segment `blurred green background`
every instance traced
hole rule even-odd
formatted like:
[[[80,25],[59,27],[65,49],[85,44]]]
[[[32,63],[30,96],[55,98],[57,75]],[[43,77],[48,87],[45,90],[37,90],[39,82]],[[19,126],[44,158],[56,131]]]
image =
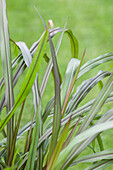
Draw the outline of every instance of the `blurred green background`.
[[[85,48],[86,48],[86,52],[85,56],[84,63],[89,60],[99,56],[99,55],[110,52],[113,52],[113,1],[111,0],[62,0],[23,0],[7,0],[7,10],[9,26],[10,34],[10,38],[16,41],[24,41],[29,48],[33,43],[39,39],[44,30],[44,27],[36,11],[33,6],[34,3],[36,6],[46,23],[47,23],[49,19],[53,19],[54,27],[61,27],[63,28],[69,16],[67,28],[71,28],[71,29],[79,42],[79,59],[80,59]],[[65,34],[58,56],[58,63],[62,77],[64,77],[65,71],[68,63],[71,57],[70,47],[70,43],[68,38]],[[45,107],[49,99],[53,96],[54,90],[54,84],[52,76],[50,76],[49,82],[42,101],[43,107]],[[24,110],[27,115],[23,115],[22,124],[24,124],[32,118],[33,112],[33,108],[31,108],[30,104],[32,97],[32,93],[30,93],[28,97],[28,101],[26,103],[26,110]],[[111,63],[107,63],[100,67],[89,72],[91,73],[86,75],[77,83],[79,84],[85,79],[96,75],[100,69],[108,70]],[[112,138],[109,136],[112,135],[112,129],[108,135],[105,131],[103,139],[104,138],[106,139],[104,144],[109,147],[113,147],[112,142]],[[90,93],[84,101],[84,104],[88,100],[94,98],[99,92],[98,86],[94,88],[93,95],[90,96]],[[39,84],[40,82],[46,66],[45,62],[43,62],[39,71]],[[15,89],[16,95],[19,91],[19,86]],[[2,73],[2,67],[0,67],[0,76]],[[55,43],[58,38],[57,35],[54,41]],[[24,76],[24,74],[20,81],[20,85]],[[78,169],[84,169],[81,165]],[[89,152],[90,148],[86,151]],[[47,55],[50,55],[49,51]],[[1,65],[1,58],[0,63]]]

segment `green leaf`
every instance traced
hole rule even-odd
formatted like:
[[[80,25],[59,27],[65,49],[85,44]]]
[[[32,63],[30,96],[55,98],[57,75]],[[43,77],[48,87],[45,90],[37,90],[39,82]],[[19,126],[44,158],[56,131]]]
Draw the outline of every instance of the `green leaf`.
[[[24,61],[25,61],[25,63],[27,66],[29,68],[32,61],[32,57],[30,51],[24,42],[16,42],[16,44],[20,49],[22,53]]]
[[[49,64],[50,59],[47,55],[46,52],[43,57],[48,65],[48,62]],[[52,66],[52,70],[51,70],[53,78],[54,78],[54,71]],[[62,83],[62,78],[60,73],[59,72],[60,79],[60,83]]]
[[[9,112],[9,111],[13,105],[14,103],[13,89],[12,82],[12,75],[11,58],[11,53],[9,37],[9,33],[7,17],[6,10],[6,4],[5,0],[0,0],[0,9],[1,7],[0,12],[0,30],[1,42],[0,40],[1,53],[3,68],[4,79],[5,83],[5,97],[7,109],[7,112]]]
[[[6,6],[6,1],[4,0],[0,0],[0,37],[1,35],[0,39],[1,57],[2,59],[3,71],[5,86],[5,99],[7,115],[9,111],[10,111],[14,104],[13,86],[12,79],[13,76],[12,75],[11,58],[11,53],[9,37],[9,33],[7,17]],[[11,149],[12,142],[13,138],[13,121],[13,117],[7,125],[7,156],[6,161],[9,166],[9,157]]]
[[[98,83],[99,89],[102,90],[103,86],[103,82],[100,80]]]
[[[72,58],[68,64],[65,75],[63,82],[61,86],[61,104],[62,108],[65,100],[65,98],[72,82],[76,72],[79,66],[80,62],[80,60],[73,58]]]
[[[40,88],[41,97],[42,97],[46,87],[48,80],[49,77],[52,69],[53,67],[52,57],[51,57],[48,64],[44,74],[42,80]],[[55,49],[55,51],[56,57],[58,54],[58,52],[60,48],[63,37],[65,30],[65,26],[66,28],[67,23],[66,23],[63,30],[62,31],[60,37],[57,42]],[[53,29],[54,35],[55,33]],[[51,38],[51,33],[50,36]]]
[[[82,106],[79,108],[78,108],[72,112],[71,112],[61,120],[61,126],[64,126],[68,121],[70,116],[72,116],[71,120],[76,120],[75,118],[79,117],[77,116],[81,116],[85,113],[88,112],[95,101],[95,99],[92,100],[86,104]],[[52,133],[52,128],[51,128],[47,129],[47,130],[39,140],[38,144],[38,148]],[[24,134],[24,133],[30,129],[31,123],[30,121],[28,124],[21,129],[19,131],[18,135],[20,136]],[[105,103],[112,102],[113,100],[113,93],[110,94],[110,95],[105,102]],[[35,124],[35,120],[33,123],[33,128]],[[107,115],[109,115],[108,112]]]
[[[89,125],[96,115],[97,113],[100,109],[106,100],[110,93],[113,89],[113,73],[112,73],[106,82],[103,88],[97,97],[93,105],[86,116],[86,117],[80,127],[76,135],[78,136],[78,134],[82,134],[83,131],[85,131],[86,133],[86,129]],[[70,154],[65,162],[63,167],[65,167],[65,169],[68,165],[69,167],[70,162],[78,156],[78,154],[80,154],[87,145],[95,139],[96,136],[97,138],[98,132],[97,135],[96,135],[89,139],[88,139],[87,143],[85,140],[84,144],[83,144],[76,146]]]
[[[30,149],[27,162],[25,169],[28,170],[28,169],[33,170],[34,168],[34,164],[36,156],[37,147],[39,136],[39,120],[40,122],[39,115],[41,113],[38,113],[37,111],[36,116],[36,122],[34,132],[32,135],[32,141],[30,147]],[[40,112],[40,107],[39,108],[39,112]]]
[[[60,99],[61,101],[60,96],[60,79],[58,66],[56,58],[55,50],[51,39],[49,35],[49,41],[50,45],[51,53],[53,64],[54,73],[55,87],[55,99],[54,108],[53,123],[53,129],[50,145],[48,159],[50,158],[57,142],[59,132],[61,120],[61,103]]]
[[[6,117],[0,122],[0,132],[3,128],[11,118],[13,115],[18,106],[22,103],[27,96],[34,82],[36,75],[38,71],[43,58],[43,54],[44,55],[47,43],[48,35],[48,29],[43,36],[38,47],[31,64],[29,69],[27,73],[25,78],[21,87],[20,93],[18,94],[17,98],[13,107]]]
[[[72,58],[77,58],[78,60],[78,41],[75,36],[74,36],[72,31],[70,30],[72,29],[66,29],[65,33],[67,33],[70,39],[71,47]]]
[[[68,122],[64,128],[64,129],[60,137],[59,138],[59,139],[56,145],[53,153],[49,161],[48,162],[47,166],[47,170],[52,169],[53,169],[57,159],[59,155],[62,148],[63,144],[64,143],[67,136],[70,123],[71,117]]]

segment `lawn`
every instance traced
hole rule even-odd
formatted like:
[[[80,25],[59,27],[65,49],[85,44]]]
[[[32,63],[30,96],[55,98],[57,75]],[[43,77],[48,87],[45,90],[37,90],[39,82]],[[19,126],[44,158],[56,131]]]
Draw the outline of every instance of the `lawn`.
[[[71,28],[71,29],[79,42],[79,59],[80,59],[85,48],[86,48],[86,52],[85,57],[83,63],[90,59],[97,57],[102,54],[110,52],[113,52],[113,36],[112,32],[113,28],[113,17],[112,13],[113,9],[113,1],[111,0],[108,1],[104,0],[101,1],[97,0],[92,1],[90,0],[58,0],[54,1],[50,0],[46,1],[40,0],[36,1],[26,0],[27,1],[19,0],[20,1],[14,0],[7,1],[7,9],[9,25],[10,34],[10,38],[16,41],[22,41],[26,42],[26,43],[29,48],[36,41],[37,41],[44,30],[44,27],[36,11],[33,6],[33,2],[35,4],[46,23],[47,23],[49,19],[53,19],[54,27],[61,27],[63,28],[69,16],[69,20],[66,28]],[[68,63],[71,57],[70,48],[70,43],[68,37],[65,35],[64,39],[59,52],[58,57],[58,62],[60,69],[61,74],[63,78]],[[42,101],[43,107],[45,107],[48,101],[53,95],[53,79],[51,74],[49,82]],[[29,102],[32,97],[31,92],[28,97],[29,99],[26,103],[26,107],[29,112],[27,115],[23,116],[23,125],[32,118],[32,109]],[[111,130],[109,134],[105,133],[105,147],[113,147],[112,140],[109,136],[113,134]],[[97,74],[100,69],[100,67],[90,72],[90,75],[86,74],[83,78],[85,79],[92,76]],[[39,81],[40,83],[43,73],[43,71],[46,66],[45,62],[43,62],[40,70],[39,71]],[[94,96],[87,96],[91,99],[99,93],[99,89],[97,85],[94,90]],[[106,66],[104,63],[102,69],[107,70],[110,66],[109,62]],[[24,76],[24,74],[20,80],[20,85]],[[16,88],[16,94],[20,91],[18,86],[18,91]],[[78,169],[82,170],[83,166],[78,167]],[[56,42],[58,36],[56,36],[54,42]],[[89,147],[86,152],[90,151]],[[0,66],[0,76],[1,74],[1,68]],[[0,61],[1,64],[1,58]]]

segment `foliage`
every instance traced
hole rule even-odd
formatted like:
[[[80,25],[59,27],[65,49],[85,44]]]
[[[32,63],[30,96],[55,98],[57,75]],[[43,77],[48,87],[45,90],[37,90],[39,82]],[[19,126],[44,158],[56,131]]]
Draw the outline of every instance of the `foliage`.
[[[113,101],[113,73],[109,71],[101,71],[95,76],[84,81],[77,87],[77,82],[85,73],[106,62],[113,60],[113,53],[105,54],[89,61],[82,65],[82,63],[85,53],[85,49],[81,61],[78,56],[78,42],[70,29],[66,29],[66,24],[63,29],[59,28],[55,28],[49,29],[49,25],[53,26],[51,21],[46,25],[42,17],[41,18],[45,27],[45,30],[40,39],[31,46],[30,51],[24,42],[15,42],[9,38],[9,34],[5,0],[0,0],[0,43],[2,63],[3,73],[3,77],[0,82],[0,92],[2,96],[0,107],[1,118],[0,125],[0,131],[3,136],[3,140],[0,141],[0,168],[5,169],[48,169],[65,169],[71,166],[75,166],[82,162],[93,162],[93,165],[87,167],[87,169],[93,169],[104,168],[111,165],[113,163],[112,156],[113,158],[113,153],[112,149],[103,150],[104,149],[101,137],[101,133],[106,130],[113,128],[113,108],[104,113],[100,112],[104,105]],[[62,80],[57,61],[57,55],[65,32],[70,37],[72,57],[68,64],[64,79]],[[22,127],[20,125],[22,119],[22,115],[28,113],[24,113],[25,101],[27,100],[28,94],[32,90],[33,96],[33,101],[31,101],[33,107],[32,116],[32,120]],[[51,71],[54,79],[54,95],[45,108],[42,105],[42,99]],[[96,98],[83,105],[82,102],[84,98],[88,95],[97,84],[99,83],[100,91]],[[88,147],[95,151],[94,142],[97,138],[100,149],[99,153],[98,151],[90,155],[81,156],[81,153]],[[47,61],[47,66],[40,85],[38,79],[39,73],[39,69],[42,65],[43,58]],[[15,100],[14,100],[16,84],[18,84],[20,78],[25,71],[28,70],[22,83],[20,91]],[[10,40],[16,50],[18,47],[21,52],[14,60],[12,60],[11,45]],[[25,140],[23,152],[18,151],[17,142],[19,142],[23,136]],[[57,42],[56,49],[51,39],[59,32],[61,32],[60,37]],[[49,44],[51,54],[51,58],[49,60],[46,50],[48,48],[47,44]],[[102,82],[103,78],[107,78],[106,82]],[[17,109],[21,110],[17,115]],[[74,86],[76,86],[76,90],[74,90]],[[92,143],[92,147],[89,146]]]

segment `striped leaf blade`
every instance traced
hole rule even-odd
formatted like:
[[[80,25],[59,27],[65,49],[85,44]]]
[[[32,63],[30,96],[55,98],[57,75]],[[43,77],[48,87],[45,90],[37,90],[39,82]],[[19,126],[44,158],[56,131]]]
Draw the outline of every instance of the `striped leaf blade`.
[[[51,39],[49,35],[49,41],[50,45],[51,53],[53,64],[54,73],[55,89],[55,99],[54,108],[53,123],[53,130],[50,144],[49,148],[49,152],[48,159],[50,158],[57,142],[59,132],[61,120],[61,105],[60,90],[60,79],[58,65],[57,63],[55,51],[52,40]]]
[[[65,75],[63,82],[61,86],[61,104],[62,108],[65,100],[65,98],[66,96],[70,86],[72,82],[76,72],[79,66],[80,62],[80,60],[73,58],[72,58],[68,64]]]
[[[1,55],[3,67],[3,71],[5,86],[5,99],[7,115],[9,111],[10,111],[14,104],[14,100],[13,87],[12,79],[13,75],[12,74],[11,57],[11,53],[9,37],[9,33],[8,24],[6,8],[6,1],[4,0],[0,0],[0,41]],[[13,122],[13,117],[7,125],[7,156],[6,160],[8,165],[10,165],[9,158],[9,157],[11,150],[11,146],[12,144],[14,127]]]
[[[80,71],[77,78],[80,78],[82,75],[91,70],[104,63],[109,61],[113,60],[113,53],[107,53],[105,54],[100,56],[91,60],[90,60],[83,65],[80,69]]]
[[[68,133],[70,123],[71,117],[68,122],[65,126],[61,135],[56,145],[53,153],[49,161],[48,162],[47,166],[47,170],[52,169],[53,169],[53,168],[60,153],[66,138]]]
[[[35,80],[34,87],[35,87],[34,90],[35,90],[33,94],[35,95],[35,101],[34,99],[35,109],[36,121],[34,131],[32,134],[32,139],[29,152],[27,163],[25,168],[26,170],[29,169],[33,170],[34,169],[34,165],[36,156],[37,148],[39,137],[40,137],[42,132],[42,127],[41,129],[42,125],[41,112],[42,112],[41,99],[39,93],[38,82],[38,78],[37,75]],[[37,165],[41,166],[37,168],[41,169],[42,167],[42,158],[41,154],[38,160],[39,161],[40,161],[38,165],[37,163]],[[38,109],[37,107],[37,100],[39,104],[39,105]],[[40,149],[39,147],[39,151],[40,153]]]
[[[3,67],[3,71],[5,84],[5,98],[7,110],[8,113],[9,111],[13,105],[14,103],[13,89],[12,82],[12,75],[11,58],[11,53],[9,37],[9,33],[7,17],[6,10],[6,4],[5,0],[0,0],[0,9],[1,7],[0,12],[0,34],[1,38],[0,39],[1,39],[0,43],[1,49],[1,54]]]

